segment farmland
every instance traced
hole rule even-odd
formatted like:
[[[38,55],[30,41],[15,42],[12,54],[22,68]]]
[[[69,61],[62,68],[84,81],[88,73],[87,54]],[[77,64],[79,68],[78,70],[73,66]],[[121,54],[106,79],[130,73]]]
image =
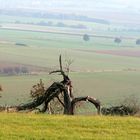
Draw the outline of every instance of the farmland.
[[[137,32],[130,32],[116,31],[113,29],[117,28],[113,25],[104,25],[92,23],[85,22],[63,21],[67,24],[77,24],[81,23],[92,29],[84,30],[75,29],[71,30],[69,28],[51,27],[41,26],[35,25],[19,24],[15,24],[16,20],[27,22],[28,20],[32,20],[32,22],[38,22],[45,19],[26,18],[2,16],[3,21],[1,21],[0,33],[0,66],[4,68],[3,64],[15,67],[16,66],[30,66],[31,70],[43,68],[43,71],[39,72],[38,71],[34,74],[4,75],[2,74],[0,77],[0,81],[3,88],[2,97],[0,101],[2,105],[8,104],[12,105],[15,104],[19,104],[24,101],[28,101],[29,93],[31,87],[39,81],[39,79],[43,79],[46,86],[50,85],[54,81],[61,80],[61,77],[56,75],[48,75],[49,70],[55,70],[59,68],[58,62],[58,58],[59,54],[62,54],[63,64],[65,67],[65,60],[70,59],[75,60],[70,67],[71,71],[70,76],[73,82],[74,88],[74,96],[85,95],[89,95],[98,98],[102,103],[106,105],[119,102],[122,99],[131,95],[135,95],[136,97],[140,97],[139,93],[140,89],[139,84],[140,80],[140,64],[139,66],[140,56],[139,58],[140,47],[134,43],[138,37],[139,33]],[[82,39],[82,35],[86,33],[91,35],[90,39],[87,43]],[[122,35],[122,42],[119,44],[115,43],[113,38]],[[52,22],[60,22],[56,20]],[[108,30],[109,27],[112,30]]]

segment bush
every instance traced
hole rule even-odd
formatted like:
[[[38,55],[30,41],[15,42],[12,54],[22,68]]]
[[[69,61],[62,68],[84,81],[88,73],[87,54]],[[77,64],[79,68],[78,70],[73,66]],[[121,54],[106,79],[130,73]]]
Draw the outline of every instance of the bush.
[[[124,99],[120,104],[121,105],[109,107],[108,108],[104,107],[101,109],[102,114],[105,115],[122,115],[120,116],[127,115],[134,115],[139,113],[140,111],[140,105],[138,99],[137,97],[136,99],[136,97],[132,95],[133,96],[130,96]]]
[[[128,107],[133,110],[132,115],[135,114],[140,111],[140,103],[137,97],[133,95],[130,96],[126,98],[122,101],[122,104]]]

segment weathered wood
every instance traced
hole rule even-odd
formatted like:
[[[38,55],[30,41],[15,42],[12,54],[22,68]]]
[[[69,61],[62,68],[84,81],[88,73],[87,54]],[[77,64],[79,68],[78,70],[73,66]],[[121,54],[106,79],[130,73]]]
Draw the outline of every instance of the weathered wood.
[[[69,96],[71,100],[75,97],[74,96],[72,92],[72,83],[68,75],[66,75],[64,71],[62,65],[62,61],[61,56],[60,54],[59,59],[60,70],[53,71],[48,74],[59,73],[63,76],[63,80],[59,83],[62,83],[67,89]]]
[[[35,108],[39,106],[45,102],[45,106],[43,110],[41,111],[44,112],[47,110],[48,104],[50,101],[56,97],[58,97],[59,94],[63,92],[64,96],[64,104],[65,104],[64,108],[65,106],[64,111],[65,109],[64,114],[70,114],[71,103],[69,97],[67,90],[63,84],[58,82],[53,83],[49,88],[48,88],[44,94],[45,95],[43,95],[39,97],[35,100],[33,102],[17,106],[17,110],[19,111],[24,110],[31,109]]]
[[[97,113],[100,114],[100,103],[97,99],[87,96],[83,97],[78,97],[73,99],[71,103],[71,114],[74,115],[74,113],[75,105],[79,102],[84,101],[88,101],[92,103],[96,108],[97,109]]]

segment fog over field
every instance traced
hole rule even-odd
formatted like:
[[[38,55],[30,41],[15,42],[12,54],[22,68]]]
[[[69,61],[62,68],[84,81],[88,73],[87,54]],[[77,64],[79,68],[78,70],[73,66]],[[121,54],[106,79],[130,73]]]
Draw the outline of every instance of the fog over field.
[[[140,18],[140,1],[138,0],[93,0],[81,0],[79,3],[79,0],[26,0],[22,1],[16,0],[4,0],[6,1],[0,0],[0,9],[3,10],[7,9],[7,10],[11,9],[18,10],[26,10],[37,11],[42,12],[42,14],[45,12],[57,13],[57,14],[61,13],[62,14],[72,14],[83,15],[91,17],[109,20],[109,21],[114,23],[118,22],[125,25],[126,23],[130,25],[131,24],[135,26],[138,26],[140,22],[139,20]]]

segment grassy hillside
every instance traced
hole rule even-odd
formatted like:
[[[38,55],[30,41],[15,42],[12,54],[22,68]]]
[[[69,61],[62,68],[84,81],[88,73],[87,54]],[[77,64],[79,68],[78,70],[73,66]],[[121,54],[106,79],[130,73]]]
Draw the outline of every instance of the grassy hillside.
[[[139,140],[140,138],[140,132],[139,134],[140,126],[140,120],[139,118],[131,117],[114,117],[92,116],[83,117],[79,116],[52,116],[46,115],[24,114],[8,114],[0,113],[0,127],[1,125],[0,134],[0,140],[54,140],[81,140],[79,139],[88,140]]]

